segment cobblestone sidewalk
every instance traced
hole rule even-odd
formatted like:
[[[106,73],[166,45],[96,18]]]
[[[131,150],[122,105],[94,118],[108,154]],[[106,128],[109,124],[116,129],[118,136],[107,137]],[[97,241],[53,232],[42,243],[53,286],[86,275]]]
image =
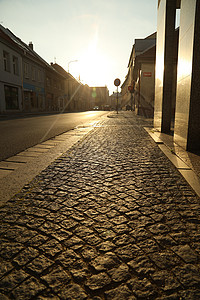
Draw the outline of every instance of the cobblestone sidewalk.
[[[4,206],[0,208],[1,231],[0,256],[0,299],[106,299],[110,300],[159,299],[200,299],[200,201],[172,164],[167,159],[143,128],[146,123],[129,112],[120,112],[109,117],[78,143],[53,163],[18,194]]]

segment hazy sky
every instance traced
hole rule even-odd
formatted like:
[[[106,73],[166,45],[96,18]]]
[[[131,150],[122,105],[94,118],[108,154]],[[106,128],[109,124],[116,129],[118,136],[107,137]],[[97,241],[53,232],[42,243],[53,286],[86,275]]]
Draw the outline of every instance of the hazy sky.
[[[119,77],[123,84],[127,71],[127,67],[132,47],[135,38],[144,38],[156,31],[157,17],[157,0],[48,0],[0,0],[0,21],[3,26],[10,29],[13,33],[26,43],[33,42],[34,50],[44,59],[49,63],[55,61],[65,69],[68,70],[68,64],[70,73],[76,78],[80,77],[81,81],[91,86],[108,86],[110,94],[115,90],[114,79]],[[78,60],[78,62],[69,62],[74,60]]]

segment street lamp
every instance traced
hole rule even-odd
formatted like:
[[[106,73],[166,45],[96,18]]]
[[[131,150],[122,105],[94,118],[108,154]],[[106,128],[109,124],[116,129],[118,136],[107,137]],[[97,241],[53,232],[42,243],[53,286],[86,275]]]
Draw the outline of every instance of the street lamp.
[[[70,79],[69,76],[67,82],[68,90],[68,94],[67,92],[68,96],[68,103],[70,103],[70,95],[71,97],[70,92],[70,81],[69,83]],[[79,61],[77,60],[71,60],[73,61],[69,61],[68,64],[68,74],[69,72],[69,67],[70,63],[77,62]]]
[[[74,62],[78,62],[78,60],[73,60],[69,62],[68,63],[68,74],[69,72],[69,67],[70,63]]]

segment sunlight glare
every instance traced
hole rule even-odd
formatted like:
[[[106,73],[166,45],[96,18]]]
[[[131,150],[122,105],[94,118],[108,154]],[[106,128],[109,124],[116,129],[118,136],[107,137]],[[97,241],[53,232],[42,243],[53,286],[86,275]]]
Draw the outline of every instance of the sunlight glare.
[[[101,53],[100,52],[98,45],[98,32],[96,31],[94,36],[90,44],[89,44],[87,49],[80,55],[79,66],[80,78],[83,83],[87,84],[90,86],[105,86],[106,82],[106,77],[105,79],[106,73],[106,57]]]

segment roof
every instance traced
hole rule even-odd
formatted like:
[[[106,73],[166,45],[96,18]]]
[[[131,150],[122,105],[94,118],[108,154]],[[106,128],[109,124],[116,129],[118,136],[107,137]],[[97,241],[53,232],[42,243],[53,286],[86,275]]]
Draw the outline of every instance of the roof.
[[[137,58],[148,58],[146,57],[151,58],[155,58],[156,52],[156,45],[152,45],[154,46],[151,46],[143,51],[143,52],[138,55]]]
[[[50,65],[60,74],[66,78],[69,78],[73,80],[77,81],[77,83],[82,84],[80,85],[84,85],[76,79],[68,72],[62,67],[56,63]]]
[[[60,75],[62,75],[59,73],[49,64],[40,56],[24,42],[7,28],[3,27],[0,23],[0,29],[8,38],[16,47],[22,51],[25,56],[28,53],[34,60],[34,58],[38,60],[39,62],[43,64],[48,68],[57,73]]]
[[[180,10],[181,0],[176,0],[176,7],[178,10],[179,8]],[[161,1],[161,0],[158,0],[158,9]]]
[[[147,49],[153,46],[155,46],[156,42],[156,39],[154,38],[152,39],[136,39],[135,42],[135,55],[136,57],[139,51],[140,53],[145,51]]]
[[[154,32],[154,33],[150,35],[143,39],[135,39],[135,43],[132,47],[131,55],[130,56],[128,66],[129,68],[132,58],[133,60],[133,54],[135,50],[135,57],[143,52],[150,47],[156,45],[156,32]]]
[[[155,32],[151,34],[144,39],[152,39],[152,38],[156,39],[157,33],[158,32]]]
[[[0,31],[1,29],[3,33],[17,46],[22,50],[27,51],[27,47],[28,47],[25,43],[25,46],[22,41],[18,38],[7,28],[4,28],[1,24],[0,26]]]

